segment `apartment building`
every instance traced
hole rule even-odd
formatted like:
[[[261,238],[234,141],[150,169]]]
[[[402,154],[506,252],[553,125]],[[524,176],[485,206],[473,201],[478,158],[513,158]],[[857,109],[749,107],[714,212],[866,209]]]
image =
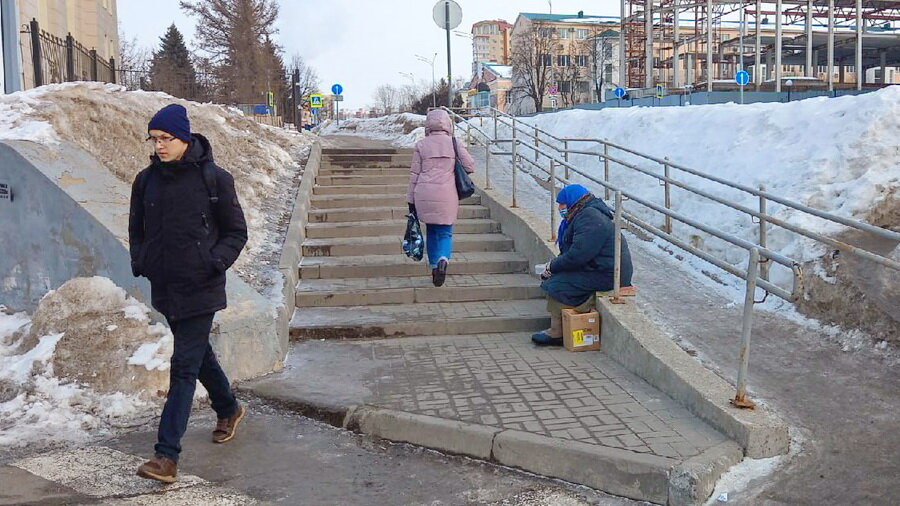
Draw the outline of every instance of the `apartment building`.
[[[510,45],[510,34],[513,25],[503,20],[483,20],[472,25],[472,32],[473,39],[473,70],[478,63],[491,63],[503,65],[509,65]]]
[[[75,41],[88,50],[96,50],[98,59],[108,62],[110,58],[118,58],[119,46],[117,8],[117,0],[18,0],[19,26],[27,25],[33,20],[37,21],[41,30],[61,39],[71,34]],[[24,57],[22,63],[25,89],[34,87],[33,76],[33,64],[28,57]],[[22,44],[30,44],[29,40],[22,40]],[[23,55],[29,55],[31,51],[23,51]]]
[[[511,54],[518,50],[515,45],[532,43],[546,49],[547,53],[538,54],[538,61],[547,68],[546,91],[543,98],[542,109],[573,106],[579,103],[603,100],[605,92],[619,85],[619,17],[585,15],[580,12],[572,15],[561,14],[519,13],[511,33]],[[518,113],[527,113],[535,110],[533,99],[523,97],[521,93],[514,91],[510,101],[510,109]],[[520,86],[524,79],[519,69],[515,69],[512,78],[513,87]],[[546,43],[536,42],[531,37],[543,39]]]

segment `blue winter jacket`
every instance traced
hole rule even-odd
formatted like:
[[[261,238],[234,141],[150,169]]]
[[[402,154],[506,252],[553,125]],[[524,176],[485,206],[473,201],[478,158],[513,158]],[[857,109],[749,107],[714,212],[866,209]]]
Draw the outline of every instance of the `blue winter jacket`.
[[[577,306],[583,303],[596,291],[607,291],[613,289],[614,253],[614,233],[615,229],[612,212],[600,198],[592,198],[573,218],[566,228],[560,244],[560,255],[550,263],[551,278],[542,283],[542,288],[553,298],[569,306]],[[629,249],[624,237],[622,239],[620,286],[630,286],[633,270]]]

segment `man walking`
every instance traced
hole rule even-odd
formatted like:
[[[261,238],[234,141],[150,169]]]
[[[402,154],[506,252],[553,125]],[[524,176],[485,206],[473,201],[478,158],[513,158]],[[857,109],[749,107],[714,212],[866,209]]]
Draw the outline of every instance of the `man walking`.
[[[206,389],[218,419],[212,438],[215,443],[225,443],[234,437],[236,429],[244,414],[244,409],[238,402],[209,342],[209,336],[215,312],[226,307],[225,272],[235,262],[247,240],[247,230],[243,212],[235,192],[233,176],[214,163],[209,141],[201,135],[191,133],[186,108],[173,103],[157,112],[148,124],[149,141],[154,148],[150,166],[138,173],[132,188],[129,224],[129,238],[133,275],[147,277],[151,284],[152,307],[164,315],[174,335],[174,351],[171,361],[169,390],[160,421],[154,457],[139,467],[137,474],[142,477],[169,483],[176,481],[176,468],[198,378]]]

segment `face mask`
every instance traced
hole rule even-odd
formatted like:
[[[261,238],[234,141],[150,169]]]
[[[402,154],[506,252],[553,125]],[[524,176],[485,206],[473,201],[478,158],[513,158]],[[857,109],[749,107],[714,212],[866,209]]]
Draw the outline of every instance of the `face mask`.
[[[564,208],[559,210],[559,213],[562,218],[565,219],[568,213],[568,208]]]

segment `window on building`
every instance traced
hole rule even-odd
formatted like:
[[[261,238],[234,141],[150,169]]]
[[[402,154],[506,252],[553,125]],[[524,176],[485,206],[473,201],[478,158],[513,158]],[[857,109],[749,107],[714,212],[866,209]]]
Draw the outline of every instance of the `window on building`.
[[[554,28],[540,28],[539,31],[539,36],[542,38],[551,38],[554,32]]]
[[[611,83],[613,80],[613,65],[611,64],[606,64],[604,70],[604,81],[607,83]]]
[[[578,81],[576,87],[578,93],[589,93],[590,91],[590,83],[587,81]]]
[[[589,30],[587,29],[577,29],[576,32],[576,39],[583,40],[588,38],[589,34]]]
[[[552,66],[552,59],[551,55],[547,54],[542,54],[540,59],[542,66],[543,66],[547,67]]]
[[[570,66],[571,64],[571,57],[568,55],[557,55],[557,65],[563,67]]]
[[[568,39],[569,37],[569,33],[567,28],[558,28],[556,31],[557,37],[561,39]]]
[[[558,86],[559,88],[559,92],[562,93],[570,93],[572,88],[571,84],[573,84],[569,81],[561,81]]]
[[[586,55],[576,55],[576,65],[579,66],[584,67],[588,65],[588,56]]]

